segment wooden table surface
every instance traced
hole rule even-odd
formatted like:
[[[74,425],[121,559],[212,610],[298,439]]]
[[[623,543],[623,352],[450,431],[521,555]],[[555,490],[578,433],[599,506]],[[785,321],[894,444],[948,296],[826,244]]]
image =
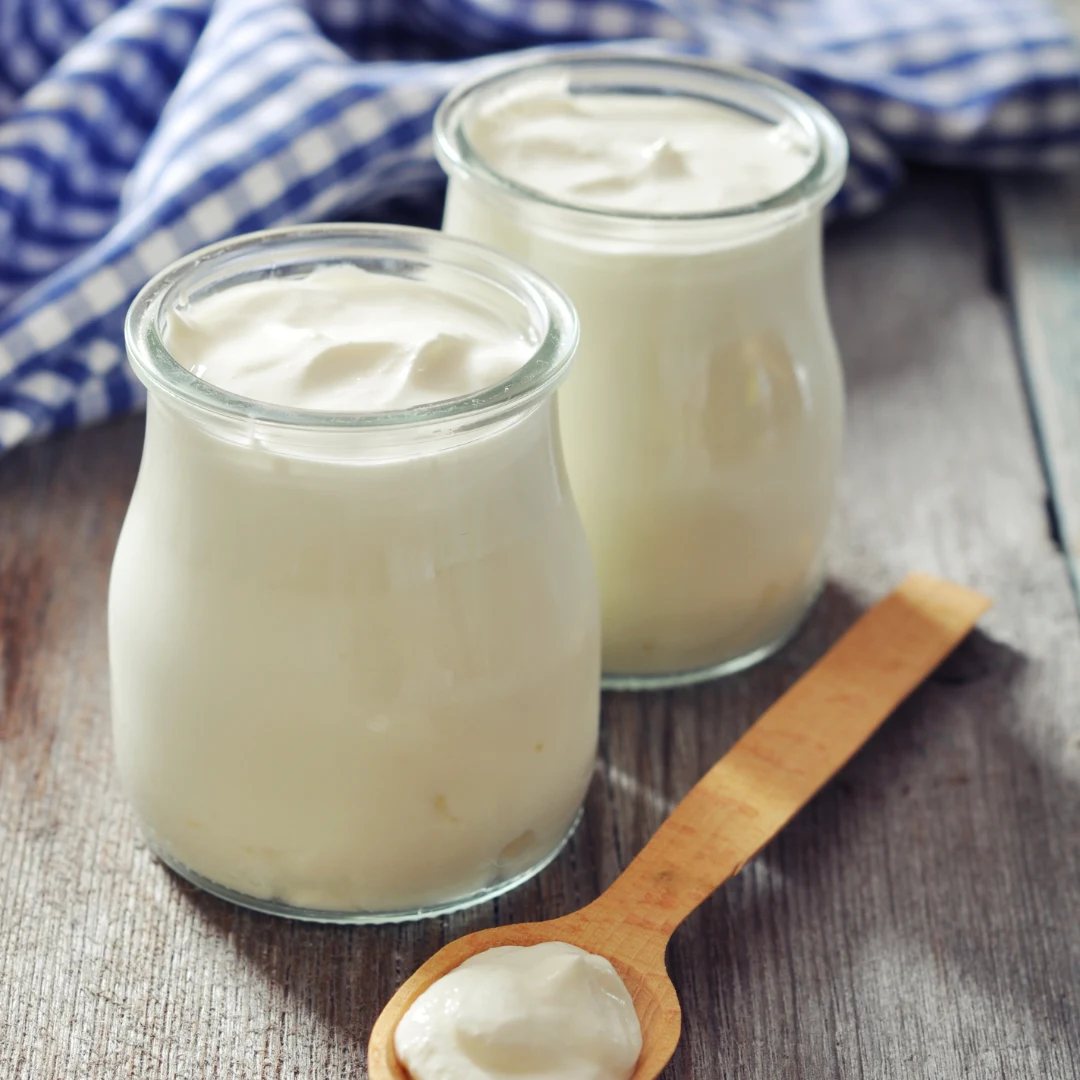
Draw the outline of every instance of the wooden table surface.
[[[685,1010],[684,1039],[666,1077],[753,1080],[796,1078],[1074,1080],[1080,1073],[1080,622],[1047,512],[1047,491],[991,237],[991,203],[983,186],[965,177],[921,176],[887,213],[829,234],[829,292],[847,371],[850,406],[846,458],[831,549],[830,586],[802,632],[781,655],[744,675],[673,693],[605,696],[601,755],[582,827],[564,854],[540,878],[500,901],[442,920],[382,929],[315,927],[250,914],[196,892],[149,856],[117,784],[110,758],[105,613],[108,565],[139,461],[142,421],[134,419],[17,451],[0,463],[0,1079],[58,1080],[362,1077],[366,1036],[381,1004],[403,977],[450,937],[500,921],[555,916],[587,901],[612,880],[690,785],[865,607],[910,568],[939,573],[989,593],[996,603],[979,632],[906,704],[855,760],[740,877],[718,892],[675,936],[669,964]]]

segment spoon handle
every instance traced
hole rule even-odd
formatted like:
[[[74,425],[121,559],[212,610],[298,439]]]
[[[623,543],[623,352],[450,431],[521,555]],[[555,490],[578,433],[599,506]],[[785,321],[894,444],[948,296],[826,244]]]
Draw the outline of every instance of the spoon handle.
[[[967,635],[991,603],[976,592],[925,575],[914,574],[859,619],[808,673],[771,706],[716,765],[696,784],[622,874],[598,901],[580,913],[590,920],[611,920],[613,933],[625,946],[647,948],[650,941],[662,947],[675,928],[721,884],[739,872],[855,753],[886,718]]]

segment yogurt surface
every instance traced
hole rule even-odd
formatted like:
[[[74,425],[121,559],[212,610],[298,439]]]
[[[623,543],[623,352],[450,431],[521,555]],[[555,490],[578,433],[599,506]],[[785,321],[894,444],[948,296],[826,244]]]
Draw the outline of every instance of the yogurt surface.
[[[813,150],[804,131],[792,121],[769,122],[730,107],[690,97],[615,93],[571,92],[567,79],[536,79],[493,95],[479,104],[466,129],[473,148],[499,175],[544,195],[575,206],[615,212],[662,214],[711,213],[756,202],[785,190],[804,176],[813,163]]]
[[[527,947],[497,947],[471,957],[434,984],[416,1000],[399,1023],[395,1033],[395,1052],[414,1080],[627,1080],[632,1074],[642,1047],[641,1029],[630,994],[609,960],[565,942],[547,942]]]
[[[509,378],[529,357],[537,345],[467,297],[452,294],[428,282],[373,273],[351,264],[320,266],[303,277],[273,277],[230,287],[167,313],[164,343],[174,357],[201,378],[233,393],[267,403],[315,410],[365,413],[409,408],[474,393]]]

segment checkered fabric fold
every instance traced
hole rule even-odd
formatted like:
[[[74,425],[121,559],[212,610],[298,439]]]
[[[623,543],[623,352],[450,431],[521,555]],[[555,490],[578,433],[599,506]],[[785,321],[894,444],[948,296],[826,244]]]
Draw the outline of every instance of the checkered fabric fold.
[[[437,221],[442,184],[429,137],[434,109],[448,88],[507,51],[626,39],[659,39],[674,48],[766,69],[817,97],[840,117],[852,143],[852,165],[833,211],[856,215],[875,209],[901,180],[904,159],[987,167],[1062,168],[1080,164],[1080,55],[1060,16],[1038,0],[321,0],[0,0],[0,453],[25,440],[123,413],[141,405],[144,392],[123,361],[122,326],[127,305],[148,277],[185,252],[228,235],[280,224],[334,218]]]

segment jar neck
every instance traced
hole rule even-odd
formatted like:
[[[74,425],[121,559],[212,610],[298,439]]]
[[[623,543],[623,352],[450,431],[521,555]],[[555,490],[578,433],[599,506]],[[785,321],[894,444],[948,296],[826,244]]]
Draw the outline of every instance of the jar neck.
[[[328,446],[349,437],[359,444],[393,446],[443,440],[515,420],[550,397],[565,376],[577,346],[578,324],[573,308],[561,292],[530,269],[470,242],[427,230],[392,226],[329,224],[273,230],[242,236],[204,249],[174,264],[149,282],[132,303],[125,326],[129,361],[148,392],[230,439],[257,437],[270,443],[301,441]],[[198,377],[173,357],[163,341],[166,318],[178,305],[264,278],[298,276],[335,263],[348,264],[384,277],[428,280],[452,296],[459,293],[476,305],[485,306],[532,344],[532,355],[506,379],[465,396],[400,410],[336,413],[271,404],[230,393]]]
[[[778,211],[692,223],[661,221],[631,221],[618,217],[604,218],[593,215],[583,222],[578,215],[523,194],[496,188],[476,174],[462,173],[451,176],[444,215],[444,228],[504,249],[521,258],[529,258],[529,251],[507,243],[507,226],[513,233],[549,239],[570,247],[615,256],[624,255],[691,256],[725,249],[742,250],[784,234],[822,228],[823,208],[820,203],[806,202]],[[466,214],[470,223],[467,229],[459,227]]]
[[[546,396],[517,410],[479,419],[466,411],[458,418],[416,424],[361,428],[313,426],[261,420],[196,408],[168,393],[153,389],[148,392],[148,411],[179,438],[183,433],[214,451],[254,454],[272,458],[343,464],[372,465],[441,455],[504,436],[519,428],[537,423],[550,423],[554,402],[554,387]]]

